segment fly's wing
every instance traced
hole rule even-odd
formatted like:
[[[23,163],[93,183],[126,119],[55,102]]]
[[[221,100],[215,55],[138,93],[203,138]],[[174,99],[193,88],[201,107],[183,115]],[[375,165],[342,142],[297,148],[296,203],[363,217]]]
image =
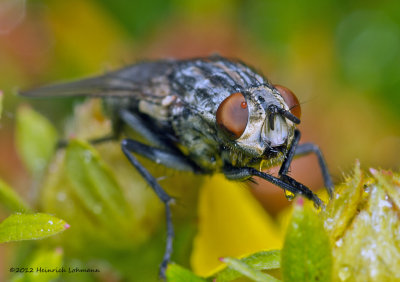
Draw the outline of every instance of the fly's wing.
[[[146,89],[152,88],[158,77],[166,77],[173,70],[174,61],[160,61],[139,63],[128,67],[99,76],[71,82],[50,85],[27,91],[22,91],[20,95],[31,98],[60,97],[86,96],[95,97],[132,97],[146,95]]]

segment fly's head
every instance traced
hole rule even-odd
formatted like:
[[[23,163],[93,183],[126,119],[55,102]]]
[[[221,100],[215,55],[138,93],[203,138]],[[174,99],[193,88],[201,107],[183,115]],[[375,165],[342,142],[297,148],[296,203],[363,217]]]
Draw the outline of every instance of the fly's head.
[[[296,124],[300,123],[301,109],[298,100],[294,94],[288,89],[282,86],[263,85],[258,87],[248,89],[240,93],[234,93],[227,97],[218,107],[216,114],[216,121],[219,127],[224,133],[230,143],[230,159],[231,164],[249,165],[255,161],[269,160],[273,164],[274,159],[286,151],[292,140]]]

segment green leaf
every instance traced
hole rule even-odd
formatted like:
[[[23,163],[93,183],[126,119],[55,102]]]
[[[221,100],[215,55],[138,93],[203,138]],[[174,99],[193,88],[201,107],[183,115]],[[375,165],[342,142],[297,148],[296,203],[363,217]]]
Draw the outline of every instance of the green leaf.
[[[263,270],[276,269],[280,267],[280,250],[273,250],[269,251],[265,251],[256,253],[248,257],[239,260],[252,268],[256,270]],[[216,281],[231,281],[243,275],[232,268],[227,267],[215,275]]]
[[[101,214],[99,220],[108,225],[116,223],[120,227],[125,226],[127,217],[129,210],[121,188],[112,172],[104,162],[102,162],[96,151],[88,144],[84,142],[76,140],[72,140],[67,148],[66,155],[66,171],[75,193],[76,193],[81,201],[92,214],[97,217]],[[106,215],[110,218],[105,218]]]
[[[167,278],[167,281],[176,282],[205,282],[206,280],[202,278],[195,275],[195,274],[188,270],[176,264],[170,264],[168,267],[166,274]]]
[[[49,121],[41,115],[28,107],[24,106],[19,108],[17,112],[17,125],[16,136],[17,148],[24,163],[31,173],[34,175],[40,174],[46,166],[53,153],[58,138],[56,131]]]
[[[224,258],[223,261],[224,262],[231,268],[238,272],[254,281],[265,282],[271,282],[280,281],[272,276],[262,272],[251,267],[249,265],[238,259],[230,258]]]
[[[14,241],[40,239],[56,234],[70,227],[65,221],[44,213],[28,214],[17,213],[10,216],[0,223],[0,243]]]
[[[282,270],[284,281],[331,281],[332,269],[332,256],[329,238],[323,226],[322,222],[314,210],[310,206],[302,204],[304,200],[300,198],[295,205],[291,221],[288,227],[284,245],[282,252]]]
[[[63,270],[67,270],[62,266],[63,260],[63,252],[61,248],[51,249],[52,250],[44,249],[39,249],[34,255],[31,261],[28,266],[23,266],[29,271],[27,272],[19,273],[13,276],[11,280],[13,282],[42,282],[53,281],[60,276]]]
[[[22,212],[29,211],[30,209],[26,203],[19,196],[13,189],[0,179],[0,203],[4,206],[9,210],[13,212]]]

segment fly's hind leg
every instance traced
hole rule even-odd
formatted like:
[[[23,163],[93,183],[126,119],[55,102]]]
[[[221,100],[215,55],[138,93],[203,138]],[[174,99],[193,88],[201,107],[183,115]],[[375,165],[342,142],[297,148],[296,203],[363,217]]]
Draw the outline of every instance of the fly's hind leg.
[[[117,141],[121,135],[123,128],[123,124],[127,125],[137,133],[143,137],[147,140],[152,144],[160,148],[166,148],[171,149],[171,147],[165,139],[164,136],[155,132],[147,125],[145,120],[135,113],[126,109],[122,109],[116,113],[120,118],[113,121],[112,129],[113,128],[111,133],[105,136],[98,138],[88,140],[89,144],[95,145],[111,141]],[[64,148],[69,144],[68,140],[60,140],[57,144],[57,148]]]
[[[118,140],[119,136],[120,135],[115,134],[112,134],[102,137],[88,140],[89,143],[93,145],[101,144],[101,143],[114,141]],[[68,146],[69,141],[67,140],[59,140],[56,145],[56,148],[59,149],[64,148],[67,146]]]
[[[88,142],[93,145],[96,145],[101,144],[107,142],[117,141],[120,137],[122,132],[122,125],[121,121],[117,120],[112,120],[112,131],[108,134],[104,136],[97,138],[89,139]],[[64,139],[62,139],[58,141],[56,145],[56,149],[59,149],[67,147],[69,143],[69,141]]]

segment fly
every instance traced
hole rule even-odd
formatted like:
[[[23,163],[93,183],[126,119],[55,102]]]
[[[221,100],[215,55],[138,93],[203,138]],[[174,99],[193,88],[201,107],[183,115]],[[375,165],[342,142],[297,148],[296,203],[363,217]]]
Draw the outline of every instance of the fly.
[[[171,258],[174,233],[170,206],[173,200],[134,155],[140,155],[165,166],[179,170],[202,174],[223,173],[227,179],[239,181],[253,180],[255,176],[265,179],[293,195],[299,194],[313,201],[317,207],[324,204],[309,188],[287,175],[293,156],[313,153],[317,155],[327,191],[332,196],[333,184],[321,152],[317,146],[311,143],[299,144],[300,132],[295,126],[300,123],[301,109],[297,97],[288,89],[279,85],[274,85],[241,61],[228,59],[218,56],[207,57],[183,60],[163,60],[139,63],[100,76],[69,83],[51,85],[22,93],[23,96],[35,98],[43,97],[72,96],[101,97],[110,111],[113,122],[113,139],[117,139],[123,132],[123,127],[127,125],[147,140],[148,145],[129,138],[122,139],[121,149],[131,163],[147,182],[164,204],[167,223],[167,236],[165,252],[160,268],[160,277],[165,277],[166,268]],[[276,165],[281,165],[277,178],[260,170],[268,168]],[[96,143],[111,139],[106,137],[92,141]]]

